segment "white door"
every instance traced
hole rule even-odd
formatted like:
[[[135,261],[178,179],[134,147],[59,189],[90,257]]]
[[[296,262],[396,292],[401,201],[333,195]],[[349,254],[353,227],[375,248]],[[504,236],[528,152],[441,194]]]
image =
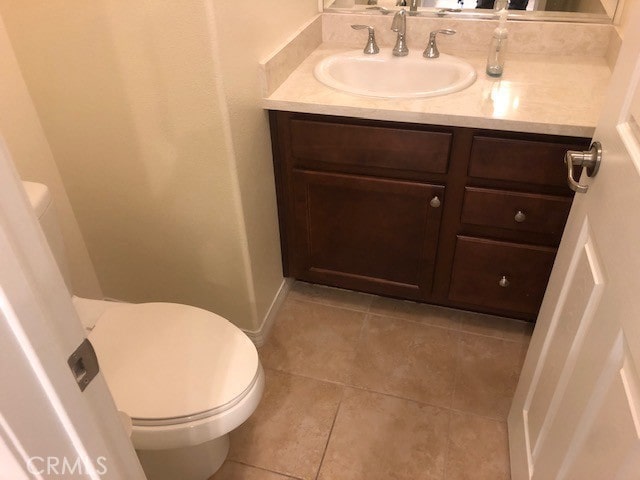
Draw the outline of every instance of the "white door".
[[[145,478],[130,442],[121,423],[104,379],[100,374],[81,392],[66,360],[84,338],[85,333],[45,239],[16,174],[4,144],[0,138],[0,480],[15,480],[37,478],[93,478],[141,480]]]
[[[630,20],[602,114],[594,136],[603,145],[603,158],[600,170],[592,180],[582,176],[582,183],[590,185],[586,194],[577,193],[539,316],[508,420],[513,480],[551,480],[560,479],[591,480],[640,479],[640,7],[640,2],[631,2]]]

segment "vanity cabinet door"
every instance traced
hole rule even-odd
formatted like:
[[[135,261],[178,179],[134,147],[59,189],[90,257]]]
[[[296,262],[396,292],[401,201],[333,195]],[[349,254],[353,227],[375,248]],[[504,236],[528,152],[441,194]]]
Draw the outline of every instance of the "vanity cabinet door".
[[[444,186],[404,181],[334,173],[294,170],[293,178],[295,277],[303,280],[376,293],[419,299],[426,299],[430,295],[444,193]]]

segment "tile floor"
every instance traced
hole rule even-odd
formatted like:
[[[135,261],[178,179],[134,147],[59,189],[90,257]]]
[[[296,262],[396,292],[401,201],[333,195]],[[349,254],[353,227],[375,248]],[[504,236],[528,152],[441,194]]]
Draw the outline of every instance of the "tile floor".
[[[506,425],[505,421],[532,330],[531,324],[485,315],[475,314],[296,282],[279,312],[267,343],[259,352],[267,379],[264,397],[254,415],[231,435],[231,448],[227,462],[211,480],[389,480],[501,480],[510,478]]]

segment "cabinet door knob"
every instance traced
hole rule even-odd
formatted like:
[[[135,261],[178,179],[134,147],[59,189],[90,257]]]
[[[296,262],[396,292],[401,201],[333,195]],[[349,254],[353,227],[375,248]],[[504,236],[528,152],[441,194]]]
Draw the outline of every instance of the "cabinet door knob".
[[[519,209],[515,215],[514,220],[518,223],[522,223],[526,220],[526,216],[524,212],[520,210]]]
[[[498,283],[500,287],[505,288],[507,288],[510,284],[510,283],[506,276],[502,276]]]
[[[431,200],[430,202],[430,206],[434,208],[438,208],[441,206],[441,202],[438,196],[434,196]]]

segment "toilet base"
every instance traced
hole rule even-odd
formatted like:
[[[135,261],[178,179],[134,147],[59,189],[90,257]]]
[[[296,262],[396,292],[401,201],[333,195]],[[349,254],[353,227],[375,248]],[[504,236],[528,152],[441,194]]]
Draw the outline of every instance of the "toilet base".
[[[227,456],[229,448],[229,434],[198,445],[181,448],[161,450],[137,450],[138,457],[148,480],[206,480],[216,472],[223,464]]]

